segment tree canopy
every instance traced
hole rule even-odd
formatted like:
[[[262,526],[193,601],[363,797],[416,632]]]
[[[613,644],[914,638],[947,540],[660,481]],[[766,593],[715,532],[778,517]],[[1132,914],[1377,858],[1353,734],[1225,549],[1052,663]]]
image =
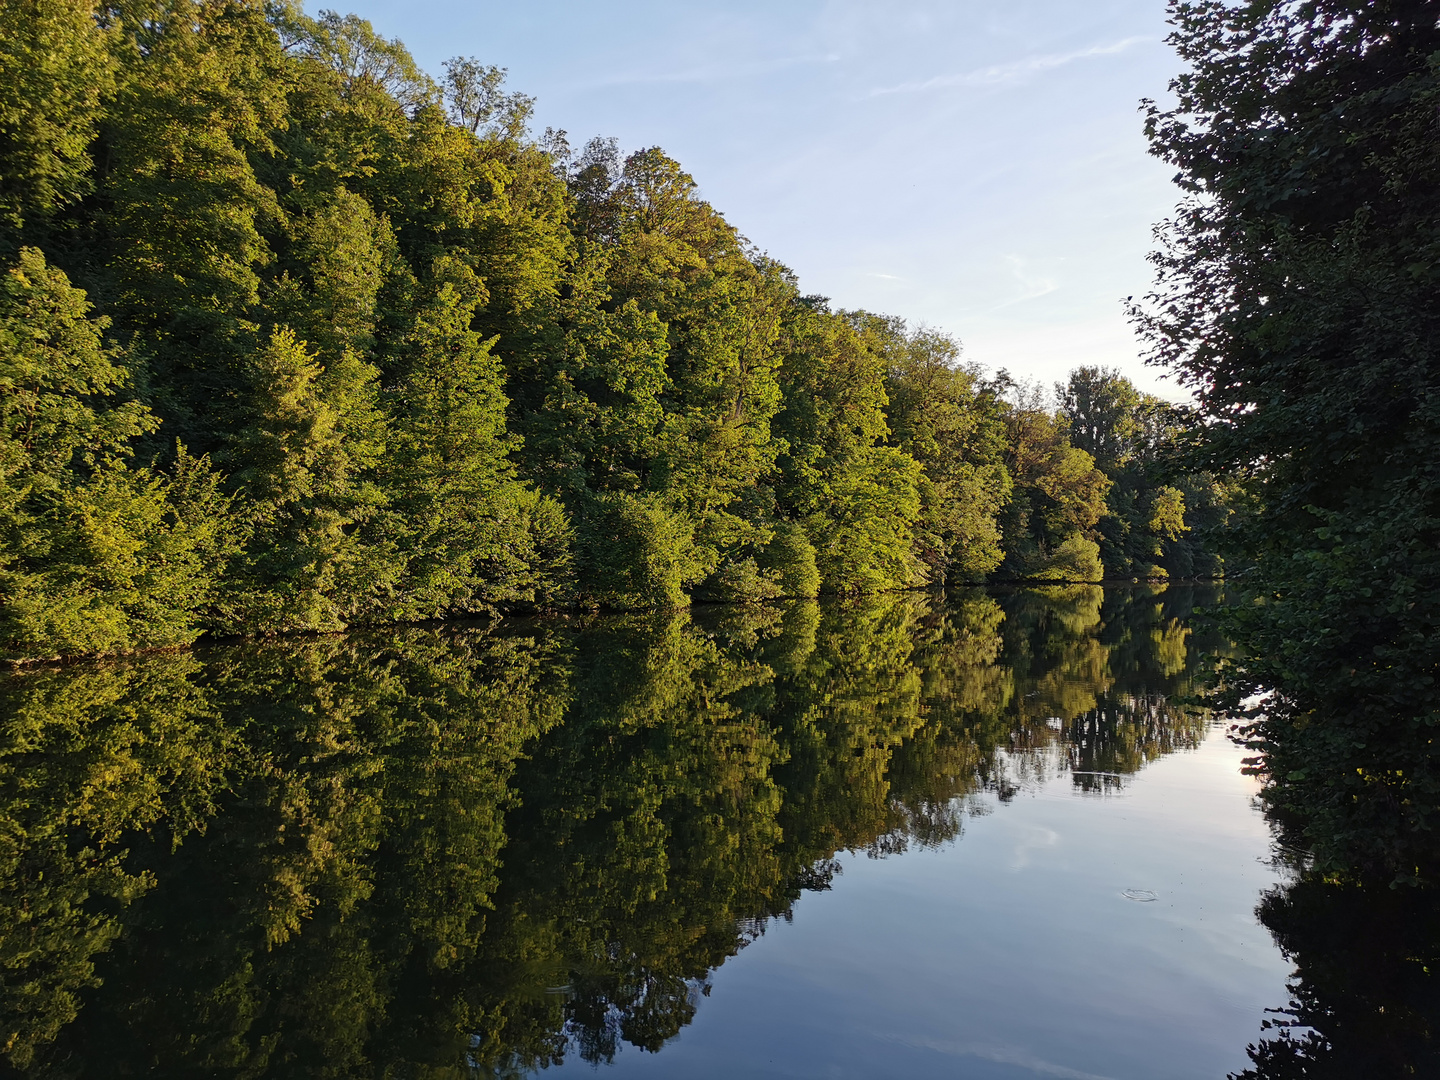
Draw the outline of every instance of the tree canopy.
[[[184,644],[203,634],[326,630],[532,607],[641,609],[973,583],[992,577],[1067,580],[1216,571],[1218,563],[1163,557],[1187,525],[1180,496],[1142,470],[1123,480],[1081,440],[1105,437],[967,364],[947,334],[804,295],[790,270],[754,246],[700,194],[695,179],[657,146],[623,154],[611,139],[572,146],[563,132],[530,132],[531,98],[506,88],[504,69],[457,56],[436,80],[362,18],[251,0],[161,0],[95,7],[81,0],[4,0],[0,113],[0,257],[8,285],[0,302],[0,536],[0,650],[11,659],[99,654]],[[1144,538],[1110,542],[1112,520]],[[1105,420],[1124,438],[1130,415]]]

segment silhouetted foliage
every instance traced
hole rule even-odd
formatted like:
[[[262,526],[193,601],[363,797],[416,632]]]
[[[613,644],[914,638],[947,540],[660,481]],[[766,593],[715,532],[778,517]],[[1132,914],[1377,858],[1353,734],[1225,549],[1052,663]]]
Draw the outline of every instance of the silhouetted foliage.
[[[1426,890],[1392,889],[1385,881],[1363,884],[1330,882],[1311,872],[1265,896],[1258,913],[1296,969],[1290,984],[1293,999],[1266,1024],[1271,1033],[1248,1049],[1253,1067],[1235,1075],[1234,1080],[1325,1080],[1362,1076],[1382,1080],[1431,1075],[1440,1068],[1440,990],[1434,969],[1440,964],[1440,914]]]
[[[1205,465],[1242,481],[1252,507],[1235,530],[1255,601],[1233,611],[1232,627],[1245,652],[1224,674],[1233,701],[1263,698],[1248,730],[1269,803],[1325,872],[1384,872],[1409,881],[1432,877],[1439,862],[1440,776],[1435,688],[1440,672],[1440,494],[1435,467],[1437,422],[1436,305],[1437,114],[1440,31],[1433,5],[1412,0],[1342,3],[1329,0],[1269,0],[1252,4],[1172,3],[1173,43],[1190,70],[1171,84],[1178,101],[1169,111],[1152,106],[1147,121],[1154,152],[1176,166],[1187,199],[1162,232],[1158,289],[1138,316],[1153,340],[1155,358],[1175,370],[1200,399]]]

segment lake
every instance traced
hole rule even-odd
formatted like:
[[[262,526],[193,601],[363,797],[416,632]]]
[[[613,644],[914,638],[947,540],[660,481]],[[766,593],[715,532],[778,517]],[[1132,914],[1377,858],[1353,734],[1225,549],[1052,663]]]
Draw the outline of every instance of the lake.
[[[6,1069],[20,1076],[506,1076],[1218,1078],[1249,1068],[1248,1044],[1302,1054],[1308,1028],[1264,1028],[1293,997],[1327,993],[1309,983],[1286,988],[1306,947],[1291,918],[1286,955],[1256,909],[1293,914],[1297,874],[1282,867],[1225,722],[1190,705],[1205,654],[1227,648],[1191,612],[1217,600],[1213,589],[1081,586],[617,616],[539,618],[208,647],[131,661],[28,670],[0,680],[6,728],[0,779],[0,952]]]

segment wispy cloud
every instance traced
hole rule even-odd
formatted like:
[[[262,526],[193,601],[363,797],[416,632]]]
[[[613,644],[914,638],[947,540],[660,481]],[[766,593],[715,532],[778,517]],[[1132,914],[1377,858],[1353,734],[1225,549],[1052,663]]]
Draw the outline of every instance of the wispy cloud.
[[[1023,292],[996,305],[994,311],[1046,295],[1057,290],[1060,285],[1052,278],[1038,275],[1030,271],[1028,261],[1018,255],[1005,255],[1004,260],[1010,268],[1010,274],[1022,287]]]
[[[604,86],[659,84],[711,83],[740,80],[791,68],[832,63],[842,58],[837,53],[777,57],[771,60],[729,65],[714,64],[669,71],[624,73],[596,80],[588,85],[597,87]]]
[[[1117,54],[1149,39],[1137,35],[1112,43],[1059,54],[1043,54],[967,72],[937,76],[926,80],[907,82],[895,86],[871,90],[870,96],[921,92],[959,86],[995,86],[1020,83],[1035,75],[1086,59]]]
[[[907,279],[897,275],[875,272],[867,272],[866,276],[883,280],[892,281],[903,281]]]
[[[1061,839],[1060,834],[1052,829],[1039,826],[1022,827],[1020,836],[1015,845],[1009,867],[1013,873],[1029,868],[1032,863],[1032,854],[1037,851],[1058,846]]]
[[[1016,1047],[963,1043],[925,1038],[916,1038],[885,1033],[881,1038],[909,1046],[927,1049],[952,1056],[973,1057],[1022,1068],[1034,1075],[1054,1077],[1060,1080],[1114,1080],[1108,1077],[1079,1070],[1043,1059],[1025,1049]]]

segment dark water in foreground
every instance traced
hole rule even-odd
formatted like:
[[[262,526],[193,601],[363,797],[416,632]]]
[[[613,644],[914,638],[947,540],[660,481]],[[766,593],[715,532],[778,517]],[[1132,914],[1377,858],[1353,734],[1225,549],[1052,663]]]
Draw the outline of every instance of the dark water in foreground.
[[[1202,651],[1222,648],[1187,621],[1207,592],[1084,588],[572,620],[536,620],[236,646],[128,663],[36,671],[0,680],[0,1071],[43,1077],[478,1077],[575,1072],[619,1076],[1214,1078],[1245,1069],[1253,1042],[1267,1078],[1333,1074],[1295,1070],[1297,1060],[1397,1062],[1427,1040],[1434,996],[1416,946],[1367,907],[1278,870],[1237,751],[1210,717],[1182,708]],[[1300,1016],[1341,1041],[1265,1024],[1295,996]]]

